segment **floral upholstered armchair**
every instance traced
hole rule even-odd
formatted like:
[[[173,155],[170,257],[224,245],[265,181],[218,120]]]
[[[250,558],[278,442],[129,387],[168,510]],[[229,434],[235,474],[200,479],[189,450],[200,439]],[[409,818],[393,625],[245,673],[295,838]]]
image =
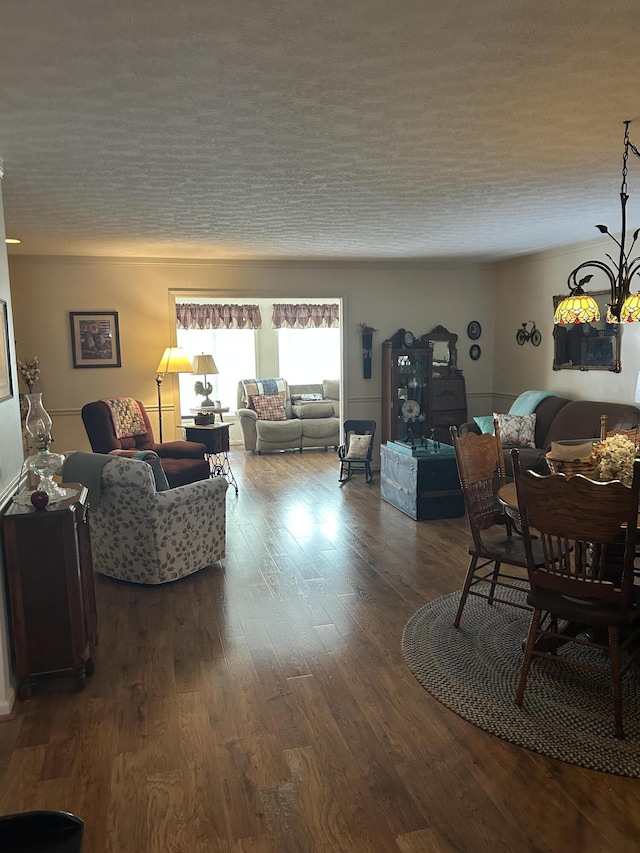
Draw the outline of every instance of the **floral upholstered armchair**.
[[[152,468],[144,461],[126,457],[107,456],[101,471],[98,497],[90,498],[90,527],[94,567],[97,572],[116,578],[137,583],[160,584],[179,579],[217,562],[225,556],[226,494],[228,484],[225,478],[211,478],[157,493]]]

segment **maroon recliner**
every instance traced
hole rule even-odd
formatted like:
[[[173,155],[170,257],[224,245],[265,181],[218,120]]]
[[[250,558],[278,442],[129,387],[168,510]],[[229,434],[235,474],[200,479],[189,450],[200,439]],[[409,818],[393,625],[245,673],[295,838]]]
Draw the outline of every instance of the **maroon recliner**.
[[[146,429],[144,434],[117,438],[115,428],[109,407],[102,399],[86,404],[81,411],[82,418],[93,452],[107,454],[113,451],[122,451],[128,455],[143,450],[154,450],[159,456],[169,484],[171,488],[206,479],[210,476],[209,462],[205,457],[206,447],[203,443],[189,441],[155,442],[151,425],[143,404],[137,400]]]

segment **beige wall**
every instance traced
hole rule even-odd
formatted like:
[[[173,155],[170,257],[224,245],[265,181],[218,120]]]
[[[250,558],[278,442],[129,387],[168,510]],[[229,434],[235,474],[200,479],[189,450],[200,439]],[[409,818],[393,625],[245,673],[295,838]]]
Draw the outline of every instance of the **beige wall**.
[[[4,240],[5,232],[2,199],[2,181],[0,180],[0,299],[7,305],[9,358],[12,376],[13,396],[0,402],[0,511],[5,508],[18,487],[22,463],[22,439],[17,380],[12,307],[6,249]],[[10,647],[5,590],[4,585],[3,552],[0,548],[0,716],[9,714],[12,708],[15,694],[12,682],[9,651]],[[2,162],[0,159],[0,179],[3,174]]]
[[[205,263],[15,257],[9,261],[18,353],[22,359],[37,354],[41,360],[43,401],[54,420],[55,450],[89,449],[79,413],[84,402],[108,395],[132,395],[144,401],[156,426],[157,401],[155,370],[165,346],[175,339],[172,292],[178,295],[215,294],[221,298],[244,297],[301,298],[343,298],[343,330],[345,417],[372,417],[380,421],[381,382],[380,343],[403,325],[419,336],[439,323],[460,335],[458,365],[465,371],[471,415],[491,410],[494,315],[494,280],[491,266],[476,264],[421,264]],[[69,311],[118,310],[123,368],[72,369]],[[355,326],[363,320],[377,328],[371,381],[362,378],[361,342]],[[178,436],[171,411],[173,380],[168,376],[163,385],[163,422],[165,439]],[[482,359],[471,362],[466,327],[473,318],[482,324]]]
[[[503,262],[496,267],[497,332],[494,358],[493,387],[497,400],[508,400],[528,388],[551,390],[573,399],[589,399],[633,403],[640,362],[640,324],[627,324],[622,328],[621,347],[622,372],[618,374],[607,371],[553,370],[553,295],[568,295],[567,280],[570,272],[580,263],[590,259],[606,260],[606,253],[611,252],[612,242],[599,240],[587,245],[574,246]],[[522,322],[534,319],[542,334],[542,343],[536,350],[529,342],[520,347],[514,337]],[[606,289],[604,281],[598,286],[594,277],[592,289]]]

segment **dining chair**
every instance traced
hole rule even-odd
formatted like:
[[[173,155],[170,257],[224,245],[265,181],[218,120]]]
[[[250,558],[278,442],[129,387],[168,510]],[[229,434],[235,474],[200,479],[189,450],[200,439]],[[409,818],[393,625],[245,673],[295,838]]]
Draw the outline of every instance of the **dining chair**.
[[[600,420],[601,428],[600,437],[600,441],[604,441],[608,437],[615,435],[621,435],[626,437],[633,441],[637,448],[640,443],[640,426],[630,429],[623,429],[617,428],[608,430],[608,415],[602,414]]]
[[[622,678],[640,650],[633,647],[640,630],[638,603],[640,589],[634,583],[634,564],[640,484],[640,460],[635,461],[631,488],[618,481],[598,482],[579,474],[571,476],[556,474],[545,477],[521,469],[516,449],[512,454],[521,523],[531,589],[527,598],[533,610],[515,702],[522,706],[532,659],[538,657],[611,676],[616,737],[624,737],[622,714]],[[608,660],[603,663],[558,654],[560,646],[573,643],[607,652]],[[534,528],[545,553],[544,566],[536,562],[531,535]],[[581,627],[568,634],[561,630],[562,620]]]
[[[490,606],[496,601],[530,611],[526,601],[528,582],[526,571],[526,556],[522,538],[513,529],[513,522],[497,499],[496,493],[506,480],[499,426],[496,419],[494,423],[494,435],[469,432],[460,435],[454,425],[450,429],[473,542],[468,551],[470,559],[453,625],[458,629],[468,596],[473,595],[488,599]],[[496,591],[500,587],[516,590],[519,594],[508,598]],[[537,560],[542,561],[542,554],[537,552]],[[534,551],[539,552],[539,546],[534,545]]]

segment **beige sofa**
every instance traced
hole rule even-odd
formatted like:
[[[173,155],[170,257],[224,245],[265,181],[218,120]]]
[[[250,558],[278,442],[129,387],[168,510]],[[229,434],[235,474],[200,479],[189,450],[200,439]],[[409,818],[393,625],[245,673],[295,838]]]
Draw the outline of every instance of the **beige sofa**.
[[[246,387],[243,382],[238,383],[237,398],[237,413],[246,450],[260,452],[294,449],[338,447],[340,443],[339,380],[326,380],[320,384],[292,385],[280,379],[283,391],[286,420],[271,421],[260,419],[247,398]],[[301,396],[311,394],[322,395],[321,401],[304,401]]]

